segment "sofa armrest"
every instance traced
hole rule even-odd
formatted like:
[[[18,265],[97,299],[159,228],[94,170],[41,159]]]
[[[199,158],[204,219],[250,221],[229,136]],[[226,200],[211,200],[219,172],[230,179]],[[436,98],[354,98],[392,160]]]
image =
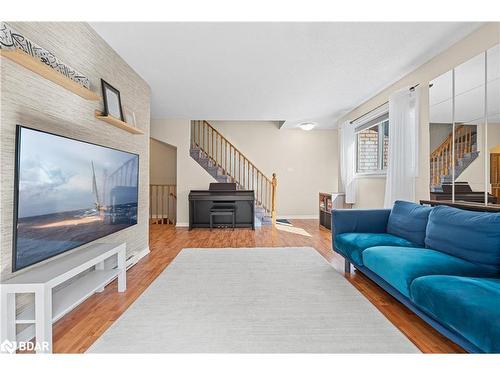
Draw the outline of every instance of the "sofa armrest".
[[[388,219],[391,211],[390,209],[332,209],[332,235],[334,239],[336,234],[346,233],[385,233],[387,228]]]

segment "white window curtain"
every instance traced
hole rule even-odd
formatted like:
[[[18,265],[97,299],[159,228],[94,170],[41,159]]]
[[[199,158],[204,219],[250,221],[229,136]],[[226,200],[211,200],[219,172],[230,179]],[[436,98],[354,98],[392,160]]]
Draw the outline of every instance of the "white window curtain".
[[[411,90],[407,88],[392,94],[389,100],[389,132],[388,165],[386,183],[384,206],[387,208],[391,208],[396,200],[415,201],[415,186],[418,175],[419,141],[419,114],[420,108],[419,104],[420,92],[418,87]]]
[[[356,153],[356,141],[355,126],[349,122],[345,122],[340,128],[340,158],[341,180],[343,186],[345,190],[346,198],[346,203],[350,203],[354,204],[356,200],[356,182],[355,175]]]

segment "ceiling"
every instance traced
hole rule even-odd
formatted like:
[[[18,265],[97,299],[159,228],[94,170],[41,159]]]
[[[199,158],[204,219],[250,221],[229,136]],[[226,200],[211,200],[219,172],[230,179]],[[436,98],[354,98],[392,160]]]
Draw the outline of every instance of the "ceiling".
[[[90,24],[150,85],[152,92],[152,117],[217,120],[267,120],[286,121],[285,126],[295,126],[302,121],[318,122],[318,128],[332,128],[340,117],[479,27],[479,23],[450,22],[370,23],[353,22],[344,23],[160,23],[105,22]]]

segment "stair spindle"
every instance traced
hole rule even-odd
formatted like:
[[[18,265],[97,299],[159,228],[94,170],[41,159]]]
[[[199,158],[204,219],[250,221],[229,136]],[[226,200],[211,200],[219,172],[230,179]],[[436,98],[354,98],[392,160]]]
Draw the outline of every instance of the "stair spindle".
[[[169,210],[170,206],[170,186],[167,186],[167,209],[166,207],[167,213],[167,224],[169,223],[170,219],[170,214]]]
[[[272,178],[272,195],[271,212],[272,222],[274,226],[276,223],[276,198],[277,180],[276,175],[277,174],[273,173]]]
[[[159,203],[158,192],[159,188],[160,187],[156,186],[156,192],[155,196],[156,200],[156,223],[158,223],[158,217],[159,207]]]
[[[161,188],[161,215],[160,217],[163,222],[164,212],[164,185],[162,185]]]
[[[197,141],[198,147],[202,148],[201,147],[201,126],[200,121],[197,121],[197,128],[198,132],[197,137]]]
[[[190,133],[193,135],[195,131],[195,125],[193,121],[191,121],[190,124]],[[195,144],[195,140],[193,136],[191,138],[191,148],[194,148]]]
[[[256,190],[255,185],[255,167],[252,163],[252,190]]]
[[[260,199],[262,203],[263,205],[264,203],[264,190],[265,182],[265,178],[262,174],[261,172],[261,182],[260,195],[261,195]]]
[[[150,184],[149,191],[149,209],[150,219],[152,219],[153,213],[153,193],[152,195],[153,190],[153,186],[151,185]]]
[[[219,148],[218,145],[218,135],[219,134],[215,133],[215,166],[218,167],[218,155],[219,157],[218,152],[219,151],[218,148]]]

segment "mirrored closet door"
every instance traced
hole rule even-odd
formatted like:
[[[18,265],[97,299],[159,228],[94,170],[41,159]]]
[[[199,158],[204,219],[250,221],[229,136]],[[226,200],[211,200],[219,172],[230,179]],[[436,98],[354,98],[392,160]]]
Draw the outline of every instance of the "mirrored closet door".
[[[435,78],[429,85],[430,115],[430,196],[431,200],[462,202],[481,205],[500,203],[500,61],[499,56],[500,44]]]
[[[487,89],[486,93],[487,99],[487,127],[488,131],[487,136],[489,156],[488,159],[488,192],[495,197],[497,204],[500,204],[500,44],[487,51]]]

